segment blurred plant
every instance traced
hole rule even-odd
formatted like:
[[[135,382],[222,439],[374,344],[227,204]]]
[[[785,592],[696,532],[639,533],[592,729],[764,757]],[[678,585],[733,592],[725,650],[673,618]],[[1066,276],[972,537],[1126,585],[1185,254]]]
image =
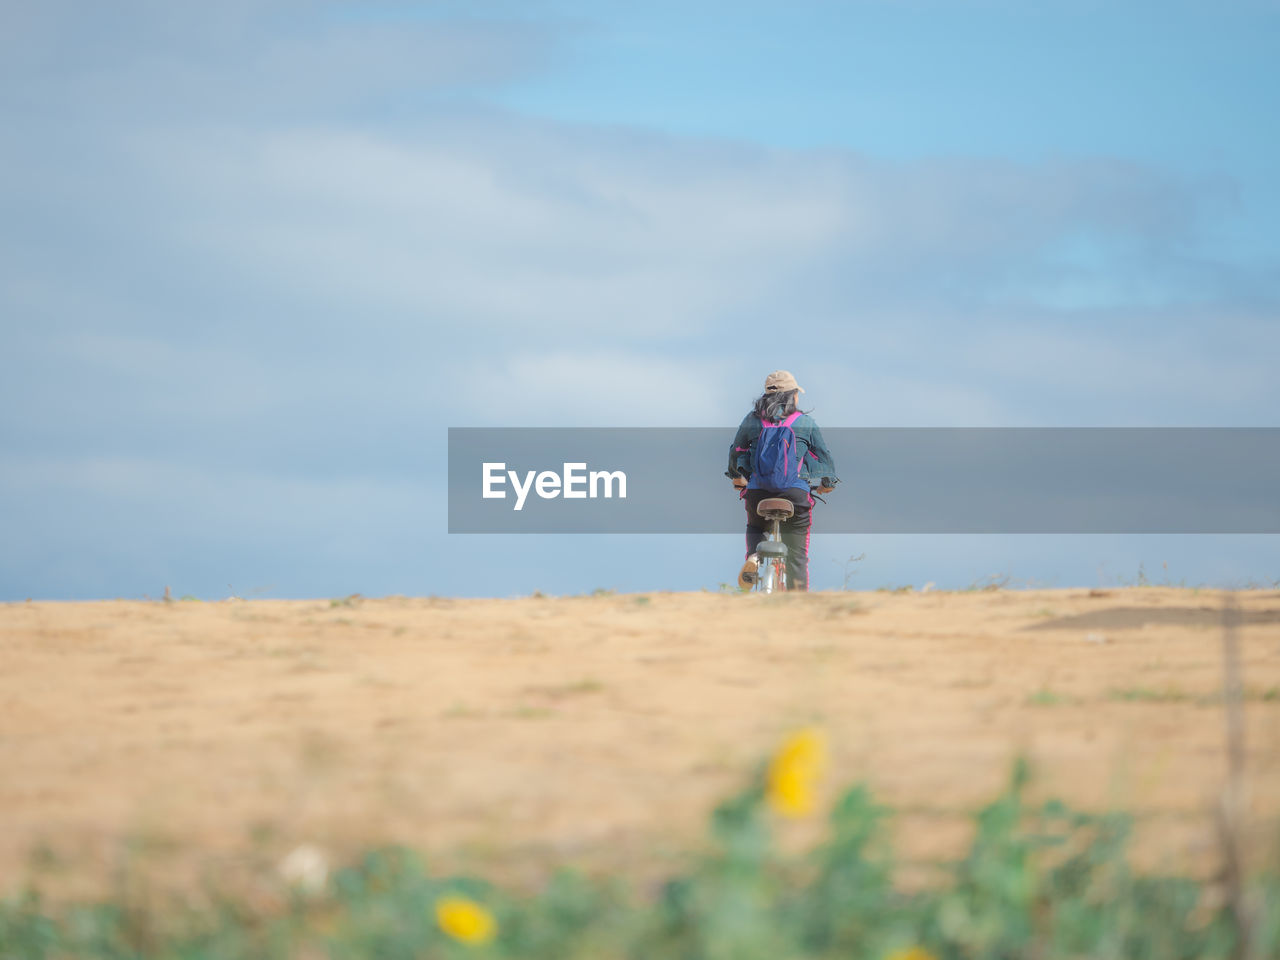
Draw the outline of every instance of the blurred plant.
[[[842,567],[842,590],[848,590],[852,579],[857,575],[857,570],[856,565],[865,559],[865,552],[856,555],[852,555],[843,561],[833,561]]]
[[[885,960],[939,960],[934,953],[917,946],[896,950],[886,956]]]
[[[972,582],[965,588],[965,592],[995,592],[1010,587],[1013,578],[1007,574],[992,574]]]
[[[1131,819],[1119,813],[1081,814],[1054,800],[1034,807],[1025,800],[1030,768],[1018,761],[1003,793],[978,813],[970,852],[933,885],[908,892],[893,884],[895,862],[886,827],[891,811],[877,804],[864,784],[851,787],[833,803],[825,838],[806,854],[783,856],[771,842],[772,813],[790,816],[813,812],[827,749],[820,730],[799,730],[711,815],[710,844],[650,900],[637,900],[618,881],[557,872],[535,893],[515,898],[475,876],[434,876],[415,852],[400,848],[377,849],[319,881],[313,855],[295,850],[280,866],[290,890],[271,909],[252,908],[229,897],[213,897],[207,909],[159,913],[124,887],[110,903],[52,908],[33,891],[0,902],[0,959],[47,960],[70,958],[186,958],[190,960],[264,960],[327,957],[337,960],[455,960],[478,956],[494,960],[803,960],[1041,960],[1151,958],[1222,960],[1244,955],[1236,923],[1214,884],[1184,877],[1138,875],[1125,858]],[[1273,865],[1246,890],[1256,916],[1251,957],[1280,957],[1280,875]],[[307,896],[298,895],[301,878],[309,878]]]

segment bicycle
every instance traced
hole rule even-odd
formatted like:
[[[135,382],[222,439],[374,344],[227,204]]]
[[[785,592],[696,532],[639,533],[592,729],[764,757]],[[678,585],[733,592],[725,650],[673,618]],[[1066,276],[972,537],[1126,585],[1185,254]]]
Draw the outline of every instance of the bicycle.
[[[788,548],[781,538],[780,524],[794,515],[795,506],[790,500],[783,498],[765,498],[757,505],[757,515],[767,521],[765,535],[749,559],[755,559],[757,566],[752,589],[766,593],[786,591],[786,573]],[[824,487],[831,489],[837,481],[823,476],[820,484],[810,484],[811,495],[821,499],[815,492]]]

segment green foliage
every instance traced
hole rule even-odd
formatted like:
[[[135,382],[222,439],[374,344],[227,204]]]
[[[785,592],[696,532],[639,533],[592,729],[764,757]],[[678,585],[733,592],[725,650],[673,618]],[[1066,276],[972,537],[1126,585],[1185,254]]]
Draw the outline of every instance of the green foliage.
[[[865,786],[850,789],[835,805],[830,818],[830,841],[813,851],[812,858],[816,871],[811,881],[793,891],[781,914],[784,922],[795,926],[796,938],[808,956],[864,956],[872,946],[871,955],[880,956],[891,943],[900,940],[910,941],[918,921],[910,899],[895,893],[891,884],[892,862],[883,823],[889,811],[875,804]]]
[[[1166,687],[1158,689],[1147,687],[1115,688],[1109,692],[1109,698],[1117,701],[1140,702],[1158,702],[1162,703],[1185,702],[1192,700],[1192,696],[1184,691],[1171,687]]]
[[[52,910],[34,892],[0,903],[0,959],[9,960],[68,958],[181,958],[192,960],[327,957],[337,960],[459,960],[464,957],[569,960],[610,957],[638,960],[754,960],[912,957],[947,960],[1066,960],[1070,958],[1225,958],[1235,955],[1237,931],[1229,911],[1201,883],[1187,878],[1139,875],[1127,865],[1128,816],[1074,812],[1055,800],[1036,807],[1026,802],[1027,765],[1019,762],[1004,792],[976,815],[973,845],[938,886],[907,893],[893,885],[894,862],[885,826],[892,812],[876,803],[865,786],[854,786],[835,801],[824,840],[802,856],[783,856],[771,842],[775,824],[766,801],[764,765],[744,789],[715,808],[706,849],[650,899],[631,896],[620,882],[557,872],[535,894],[516,897],[476,877],[434,875],[414,851],[396,847],[373,850],[313,888],[289,887],[283,908],[260,914],[224,897],[198,913],[155,915],[123,894],[117,902]],[[1280,877],[1272,872],[1253,885],[1255,956],[1280,956]],[[476,903],[493,922],[493,934],[471,943],[446,933],[437,913],[443,897]]]
[[[1034,706],[1056,706],[1071,702],[1071,698],[1045,687],[1043,687],[1027,696],[1027,704]]]

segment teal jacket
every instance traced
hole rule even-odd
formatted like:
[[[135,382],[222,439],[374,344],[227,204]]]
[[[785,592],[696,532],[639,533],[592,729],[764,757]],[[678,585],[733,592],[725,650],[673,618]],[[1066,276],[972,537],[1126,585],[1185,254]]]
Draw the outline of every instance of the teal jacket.
[[[822,477],[838,480],[834,462],[815,420],[807,414],[801,414],[792,424],[800,460],[799,476],[804,489],[808,490],[811,485],[817,485]],[[730,449],[727,476],[731,478],[742,476],[751,477],[752,449],[761,432],[761,420],[752,412],[745,417],[738,429]],[[752,479],[748,485],[754,488],[755,484]]]

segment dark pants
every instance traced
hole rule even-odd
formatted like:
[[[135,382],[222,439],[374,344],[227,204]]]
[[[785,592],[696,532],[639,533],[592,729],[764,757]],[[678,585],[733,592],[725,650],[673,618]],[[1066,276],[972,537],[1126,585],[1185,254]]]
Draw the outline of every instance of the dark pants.
[[[757,508],[761,500],[771,498],[782,498],[790,500],[796,508],[792,517],[780,523],[781,538],[788,548],[786,588],[790,590],[808,590],[808,549],[811,524],[811,509],[813,501],[808,491],[794,488],[780,492],[755,489],[747,489],[743,498],[747,510],[746,555],[751,555],[764,537],[769,523],[758,515]]]

